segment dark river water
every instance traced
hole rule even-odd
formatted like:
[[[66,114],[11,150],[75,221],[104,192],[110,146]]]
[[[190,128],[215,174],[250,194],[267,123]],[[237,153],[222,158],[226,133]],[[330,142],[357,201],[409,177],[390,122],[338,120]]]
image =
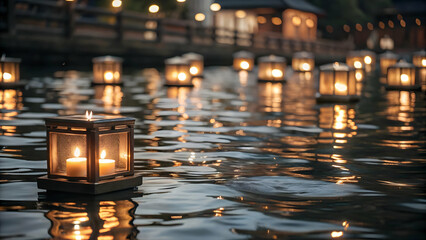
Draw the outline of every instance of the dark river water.
[[[421,92],[387,91],[381,86],[379,76],[370,76],[365,81],[361,102],[354,104],[317,104],[315,100],[315,75],[287,72],[287,83],[257,83],[255,74],[234,73],[229,67],[208,67],[203,80],[197,80],[194,88],[166,88],[162,86],[160,74],[152,68],[140,73],[124,77],[124,86],[90,86],[91,72],[44,73],[31,78],[28,88],[22,91],[0,90],[0,152],[1,190],[0,235],[2,239],[136,239],[397,239],[426,239],[425,226],[426,200],[425,196],[426,116],[425,94]],[[125,191],[98,198],[51,195],[37,189],[36,178],[46,174],[46,149],[44,117],[82,113],[90,109],[96,114],[119,114],[136,118],[135,135],[135,171],[144,175],[144,182],[137,192]]]

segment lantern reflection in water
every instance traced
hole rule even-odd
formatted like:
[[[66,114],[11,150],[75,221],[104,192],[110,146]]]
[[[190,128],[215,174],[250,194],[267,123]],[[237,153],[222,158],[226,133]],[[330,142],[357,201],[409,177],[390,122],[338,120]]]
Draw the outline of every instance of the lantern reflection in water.
[[[14,87],[18,87],[23,84],[19,82],[20,78],[20,71],[19,67],[21,60],[16,58],[7,58],[3,56],[0,59],[0,87],[3,88]]]
[[[317,101],[358,101],[360,96],[357,90],[355,70],[351,68],[346,64],[335,62],[337,63],[324,65],[320,67],[319,82],[319,91],[317,95]]]
[[[0,120],[12,120],[18,115],[18,111],[23,108],[22,99],[22,93],[20,90],[12,89],[0,89]],[[11,136],[15,135],[16,131],[16,126],[0,125],[0,135],[6,135]]]
[[[234,70],[239,71],[243,70],[244,71],[252,71],[254,67],[254,54],[250,53],[252,52],[244,51],[240,51],[233,54],[233,66]]]
[[[94,76],[93,80],[93,84],[122,84],[122,65],[123,59],[118,57],[108,56],[103,56],[101,57],[97,57],[92,59],[93,65],[93,72]]]
[[[394,121],[399,121],[403,123],[410,123],[414,121],[414,111],[416,94],[414,92],[406,91],[389,91],[386,95],[387,101],[388,101],[387,118]],[[405,126],[400,129],[408,129],[409,126]]]
[[[104,85],[100,86],[94,86],[95,94],[94,98],[101,101],[104,108],[107,113],[119,114],[122,101],[123,94],[121,86],[108,85],[102,86]]]
[[[355,117],[355,111],[353,107],[346,105],[330,105],[328,106],[321,106],[319,110],[319,127],[323,129],[324,131],[320,133],[320,143],[345,143],[347,142],[346,138],[351,137],[357,134],[357,127],[354,121]]]
[[[282,83],[277,83],[268,82],[264,83],[260,83],[258,86],[260,102],[260,106],[263,106],[263,111],[266,112],[281,112],[282,110],[281,108],[282,104],[283,94],[282,89],[283,91],[283,87]]]
[[[294,71],[299,71],[306,72],[313,71],[315,65],[314,54],[309,52],[297,52],[293,55],[292,62],[292,67]]]
[[[286,64],[286,60],[284,57],[280,57],[273,55],[269,55],[271,56],[264,56],[259,58],[258,63],[258,80],[261,81],[283,81],[284,79]]]
[[[133,224],[134,216],[137,203],[131,200],[119,200],[115,201],[100,201],[78,202],[58,202],[48,203],[54,206],[45,216],[51,221],[51,226],[48,233],[55,239],[71,239],[75,240],[94,239],[135,239],[138,232],[136,228]]]
[[[408,63],[404,61],[401,61],[396,64],[389,67],[388,66],[388,70],[386,80],[386,88],[389,89],[413,90],[416,90],[421,88],[417,81],[416,82],[415,70],[415,66],[412,64]]]
[[[389,67],[396,64],[398,60],[399,56],[393,53],[393,52],[388,51],[380,55],[380,66],[381,74],[386,76],[388,67]]]

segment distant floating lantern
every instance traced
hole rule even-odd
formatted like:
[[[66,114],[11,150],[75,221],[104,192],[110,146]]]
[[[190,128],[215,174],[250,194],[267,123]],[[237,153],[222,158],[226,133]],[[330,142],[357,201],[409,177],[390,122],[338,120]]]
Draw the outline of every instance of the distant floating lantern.
[[[394,65],[390,66],[387,70],[386,87],[387,89],[406,90],[417,90],[421,88],[419,84],[416,82],[415,71],[416,70],[414,65],[406,62],[402,60]]]
[[[315,65],[314,54],[309,52],[297,52],[293,55],[292,62],[292,67],[294,71],[307,72],[313,71]]]
[[[365,68],[364,57],[361,53],[361,51],[352,51],[350,52],[349,52],[346,58],[346,64],[351,67],[357,69],[363,69]]]
[[[165,60],[165,72],[166,86],[187,86],[191,87],[193,86],[192,81],[192,79],[190,71],[190,62],[186,59],[182,57],[174,57]]]
[[[388,67],[389,67],[396,64],[398,60],[398,55],[392,52],[388,51],[380,55],[380,66],[381,74],[386,76]]]
[[[423,51],[415,52],[413,55],[413,64],[416,66],[417,70],[417,77],[423,88],[426,88],[426,51],[422,50]]]
[[[317,95],[317,101],[329,101],[333,102],[346,101],[355,101],[359,100],[359,93],[357,90],[355,74],[355,70],[343,63],[339,63],[335,62],[337,63],[324,65],[320,67],[319,82],[319,91]]]
[[[93,65],[93,73],[94,75],[93,84],[122,84],[122,65],[123,59],[118,57],[108,56],[104,56],[98,57],[92,59]]]
[[[360,53],[361,57],[362,55],[365,70],[367,73],[371,72],[375,70],[376,60],[376,54],[373,52],[369,50],[361,50]]]
[[[286,59],[283,57],[279,57],[274,55],[270,55],[268,56],[260,57],[258,61],[259,70],[258,73],[258,77],[259,81],[283,81],[284,79],[286,64]]]
[[[24,83],[20,82],[19,83],[20,77],[20,68],[19,70],[21,59],[15,58],[11,58],[1,57],[0,60],[0,88],[11,88],[23,86]]]
[[[48,175],[38,178],[38,187],[44,189],[55,191],[70,192],[95,195],[120,190],[132,188],[142,184],[142,177],[134,174],[134,159],[133,154],[134,138],[133,136],[135,119],[122,117],[110,116],[93,116],[86,111],[86,116],[80,115],[51,118],[46,119],[47,135],[48,163]]]
[[[187,53],[183,55],[182,56],[182,57],[188,60],[190,64],[190,72],[191,76],[197,77],[201,77],[203,75],[204,63],[204,58],[202,55],[195,53]]]
[[[234,58],[233,62],[233,66],[234,70],[239,71],[252,71],[254,67],[254,54],[250,53],[252,52],[244,51],[241,51],[234,53],[233,58]]]

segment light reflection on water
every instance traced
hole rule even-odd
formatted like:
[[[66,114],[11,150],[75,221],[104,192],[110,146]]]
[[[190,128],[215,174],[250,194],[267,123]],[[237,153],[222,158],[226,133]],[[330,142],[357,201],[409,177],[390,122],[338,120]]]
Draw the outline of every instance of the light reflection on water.
[[[342,238],[349,239],[424,238],[422,217],[426,208],[426,201],[423,196],[425,143],[424,130],[426,115],[424,92],[385,91],[378,86],[379,78],[367,77],[363,89],[364,98],[357,104],[315,104],[315,73],[290,73],[286,83],[256,83],[255,73],[235,72],[228,68],[218,67],[206,69],[205,79],[197,79],[194,88],[161,88],[159,71],[152,69],[145,70],[141,75],[124,76],[125,86],[90,86],[89,73],[72,72],[56,74],[65,78],[41,78],[32,81],[28,90],[7,92],[0,91],[0,145],[4,146],[0,153],[1,191],[9,193],[1,198],[1,236],[14,239],[53,238],[68,239],[111,238],[182,239],[248,239],[279,239],[291,237],[295,239]],[[118,200],[44,200],[37,197],[35,179],[45,173],[44,118],[56,115],[82,113],[87,108],[97,113],[122,114],[136,118],[135,139],[135,170],[144,175],[144,184],[138,189],[145,195],[131,198],[123,196]],[[34,225],[34,219],[41,220]]]

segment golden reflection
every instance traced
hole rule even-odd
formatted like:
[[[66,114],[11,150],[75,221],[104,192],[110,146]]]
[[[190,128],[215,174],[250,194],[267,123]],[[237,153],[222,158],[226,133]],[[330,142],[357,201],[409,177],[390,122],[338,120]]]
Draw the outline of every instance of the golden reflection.
[[[319,127],[323,129],[324,131],[320,133],[320,138],[319,142],[326,143],[331,143],[344,144],[347,142],[347,138],[349,138],[356,134],[357,127],[354,121],[355,115],[355,109],[347,105],[330,105],[320,107],[319,112]]]
[[[95,90],[95,94],[94,98],[97,100],[101,100],[102,104],[104,108],[105,112],[110,113],[116,114],[120,114],[120,109],[122,101],[123,94],[121,86],[113,85],[101,85],[97,86],[94,86]]]
[[[414,109],[415,105],[416,93],[408,91],[388,91],[386,97],[388,101],[388,107],[386,111],[387,113],[387,118],[390,120],[399,121],[408,124],[414,121]],[[410,130],[412,128],[406,128],[406,126],[401,126],[398,132],[406,129]],[[393,128],[387,129],[392,133]]]
[[[243,70],[238,72],[238,74],[241,87],[242,86],[247,86],[248,80],[248,72]]]
[[[2,110],[0,113],[0,120],[12,120],[12,118],[18,114],[17,110],[21,110],[23,106],[22,99],[22,93],[20,90],[10,89],[2,89],[4,90],[0,90],[0,110]]]
[[[259,83],[258,88],[259,86],[259,89],[260,105],[263,106],[263,111],[266,112],[281,112],[282,100],[283,94],[282,89],[283,91],[283,87],[282,83],[277,83],[267,82],[265,83]]]
[[[82,240],[87,239],[127,239],[136,237],[137,231],[136,227],[133,225],[134,215],[137,204],[131,200],[120,200],[116,201],[98,201],[81,203],[69,202],[52,203],[55,207],[45,215],[51,222],[51,226],[48,233],[55,239],[78,239]]]

